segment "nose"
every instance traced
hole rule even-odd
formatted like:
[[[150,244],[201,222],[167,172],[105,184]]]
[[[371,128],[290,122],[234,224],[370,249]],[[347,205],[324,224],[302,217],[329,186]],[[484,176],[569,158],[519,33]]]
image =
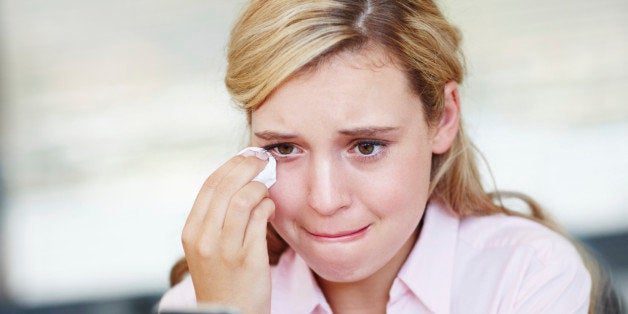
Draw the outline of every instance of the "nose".
[[[308,175],[308,202],[311,208],[320,214],[326,216],[330,216],[337,212],[350,206],[351,198],[348,188],[347,177],[343,171],[342,162],[333,158],[326,157],[320,157],[312,158]]]

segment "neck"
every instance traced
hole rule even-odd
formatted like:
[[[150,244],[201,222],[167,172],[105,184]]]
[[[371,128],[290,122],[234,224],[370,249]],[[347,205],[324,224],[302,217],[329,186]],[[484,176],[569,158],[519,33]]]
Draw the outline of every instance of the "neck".
[[[316,275],[317,281],[326,299],[334,313],[385,313],[389,297],[389,292],[398,273],[408,256],[417,239],[418,230],[414,232],[395,256],[382,268],[367,278],[354,282],[336,282],[328,281]]]

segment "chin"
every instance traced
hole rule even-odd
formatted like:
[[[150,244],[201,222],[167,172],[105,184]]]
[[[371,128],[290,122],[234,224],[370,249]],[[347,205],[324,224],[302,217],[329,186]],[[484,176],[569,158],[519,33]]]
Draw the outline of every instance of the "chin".
[[[367,278],[374,274],[379,268],[383,267],[383,265],[376,265],[379,261],[369,260],[363,257],[343,258],[337,255],[331,259],[318,256],[305,256],[301,255],[305,260],[308,265],[316,275],[327,281],[343,283],[356,282]]]
[[[375,272],[370,272],[359,269],[352,269],[345,267],[330,268],[331,265],[328,265],[319,270],[312,268],[313,272],[319,277],[326,281],[340,283],[346,283],[357,282],[365,279],[372,275]]]

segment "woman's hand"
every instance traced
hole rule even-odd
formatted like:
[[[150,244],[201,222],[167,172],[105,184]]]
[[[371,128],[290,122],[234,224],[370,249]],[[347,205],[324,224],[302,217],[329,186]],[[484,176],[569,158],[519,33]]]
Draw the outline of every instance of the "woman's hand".
[[[268,220],[274,212],[275,207],[273,202],[268,196],[268,190],[264,184],[252,180],[264,167],[268,158],[265,153],[256,153],[256,157],[235,156],[215,171],[206,181],[200,191],[186,222],[182,235],[182,241],[198,304],[211,303],[235,307],[244,313],[269,313],[271,288],[269,263],[266,242],[266,228]]]

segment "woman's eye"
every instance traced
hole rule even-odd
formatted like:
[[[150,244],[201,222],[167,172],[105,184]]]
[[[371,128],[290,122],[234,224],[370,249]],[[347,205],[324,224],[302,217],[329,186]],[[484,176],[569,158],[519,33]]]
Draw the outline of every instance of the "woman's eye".
[[[365,155],[370,155],[374,153],[375,151],[375,144],[371,143],[359,143],[356,147],[360,154]]]
[[[361,141],[356,143],[352,150],[355,154],[366,157],[370,157],[381,154],[382,150],[386,145],[385,143],[378,141]]]
[[[278,144],[270,145],[263,148],[265,149],[273,154],[278,157],[291,155],[297,153],[297,149],[294,145],[286,143],[280,143]]]
[[[284,155],[288,155],[294,152],[294,146],[286,144],[279,144],[275,149],[279,154]]]

